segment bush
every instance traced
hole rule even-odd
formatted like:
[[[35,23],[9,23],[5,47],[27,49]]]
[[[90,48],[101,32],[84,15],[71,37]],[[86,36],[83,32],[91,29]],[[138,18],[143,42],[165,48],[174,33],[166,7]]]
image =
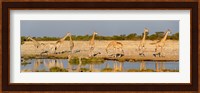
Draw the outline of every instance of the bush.
[[[51,67],[49,71],[52,72],[68,72],[68,70],[62,68],[56,67],[52,67],[52,69]]]
[[[100,71],[102,72],[112,72],[113,69],[111,68],[105,68]]]

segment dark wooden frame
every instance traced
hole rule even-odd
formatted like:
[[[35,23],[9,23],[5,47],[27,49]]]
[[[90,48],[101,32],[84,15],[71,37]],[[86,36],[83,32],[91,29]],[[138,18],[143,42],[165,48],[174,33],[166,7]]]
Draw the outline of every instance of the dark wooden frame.
[[[196,2],[191,2],[187,3],[181,2],[169,2],[165,3],[159,2],[152,2],[154,3],[148,2],[98,2],[100,3],[92,2],[70,2],[66,3],[60,2],[30,2],[26,3],[20,2],[15,2],[9,3],[3,2],[2,5],[3,5],[2,14],[2,69],[2,86],[3,91],[53,91],[51,90],[58,91],[96,91],[94,90],[103,91],[133,91],[131,90],[138,91],[192,91],[197,91],[198,89],[198,3]],[[18,9],[16,10],[25,9],[79,9],[130,9],[154,9],[152,10],[159,9],[174,9],[181,10],[190,9],[191,11],[191,46],[191,54],[191,83],[189,84],[153,84],[155,83],[149,84],[125,84],[127,83],[121,84],[107,84],[103,83],[99,84],[98,83],[92,84],[87,83],[71,84],[37,84],[12,84],[9,82],[10,76],[9,78],[10,71],[9,73],[10,57],[10,50],[9,39],[10,35],[9,26],[9,10],[11,10],[12,9]]]

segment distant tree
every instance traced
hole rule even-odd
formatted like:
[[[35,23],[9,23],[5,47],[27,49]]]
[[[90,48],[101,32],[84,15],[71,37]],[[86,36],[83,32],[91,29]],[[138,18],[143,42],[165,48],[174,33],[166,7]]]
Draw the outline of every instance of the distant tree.
[[[173,40],[179,40],[179,33],[178,32],[170,36],[170,39]]]
[[[25,36],[21,36],[21,45],[25,43],[23,42],[26,41],[26,37]]]
[[[126,34],[118,35],[108,36],[104,36],[96,35],[95,40],[141,40],[143,36],[143,33],[142,35],[138,35],[135,33],[130,33],[132,34],[124,35]],[[149,33],[147,33],[147,35],[146,39],[149,40],[161,40],[159,39],[163,38],[164,34],[164,32],[156,32],[153,34],[149,35]],[[58,37],[52,37],[45,36],[41,37],[31,37],[34,39],[40,41],[55,41],[61,39]],[[88,35],[88,34],[86,35],[81,35],[75,36],[77,35],[72,35],[72,39],[75,40],[80,40],[87,41],[91,39],[92,37],[92,35]],[[168,35],[168,39],[175,40],[179,40],[179,34],[178,32],[169,36]],[[24,37],[23,35],[21,38],[21,44],[23,44],[23,43],[26,39],[25,35]],[[66,38],[66,40],[69,40],[69,38]]]
[[[136,40],[137,36],[137,34],[135,33],[130,33],[132,34],[127,35],[126,39],[129,40]]]
[[[164,32],[155,32],[155,36],[156,34],[157,39],[161,39],[164,35]]]

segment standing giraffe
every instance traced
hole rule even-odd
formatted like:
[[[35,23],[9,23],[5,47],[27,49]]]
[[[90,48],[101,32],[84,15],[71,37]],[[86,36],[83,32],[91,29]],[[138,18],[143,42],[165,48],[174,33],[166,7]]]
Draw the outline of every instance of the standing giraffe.
[[[71,33],[67,33],[64,37],[60,39],[56,42],[55,47],[54,53],[56,53],[59,47],[61,47],[61,44],[62,46],[65,40],[70,34]]]
[[[70,49],[71,53],[73,53],[74,43],[71,36],[71,33],[69,33],[70,43],[69,41]]]
[[[94,43],[95,37],[95,35],[99,33],[96,32],[93,32],[92,38],[91,39],[89,43],[89,53],[90,51],[89,56],[92,56],[93,55],[93,51],[95,47],[95,41]]]
[[[106,48],[106,52],[108,53],[108,49],[113,48],[114,52],[115,52],[114,55],[115,59],[117,56],[117,49],[121,50],[122,54],[124,54],[124,52],[122,48],[123,48],[123,44],[119,42],[115,41],[111,41],[113,42],[110,42]]]
[[[160,56],[163,50],[164,45],[165,47],[165,42],[167,38],[168,34],[172,33],[170,32],[172,31],[168,29],[164,34],[165,34],[163,38],[159,41],[156,43],[155,44],[156,46],[155,51],[156,53],[158,49],[160,46],[161,50],[159,53],[155,54],[153,54],[156,58],[156,55],[159,55]]]
[[[144,28],[143,37],[138,47],[139,53],[140,51],[139,55],[141,55],[145,56],[144,53],[145,47],[146,33],[150,31],[146,28]]]

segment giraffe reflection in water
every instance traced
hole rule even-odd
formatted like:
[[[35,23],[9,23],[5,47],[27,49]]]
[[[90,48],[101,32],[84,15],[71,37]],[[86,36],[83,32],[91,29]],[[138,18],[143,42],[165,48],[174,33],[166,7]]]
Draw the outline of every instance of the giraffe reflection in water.
[[[103,62],[88,62],[88,60],[84,57],[77,57],[75,61],[74,58],[70,56],[68,56],[68,59],[36,59],[28,60],[26,61],[31,63],[30,64],[22,65],[21,68],[21,72],[178,72],[179,67],[179,63],[177,62],[169,62],[151,61],[142,61],[132,62],[124,61],[126,62],[121,62],[114,60],[106,60]]]
[[[164,62],[159,62],[158,64],[157,60],[155,64],[156,70],[156,72],[164,72],[166,70],[164,64]]]

